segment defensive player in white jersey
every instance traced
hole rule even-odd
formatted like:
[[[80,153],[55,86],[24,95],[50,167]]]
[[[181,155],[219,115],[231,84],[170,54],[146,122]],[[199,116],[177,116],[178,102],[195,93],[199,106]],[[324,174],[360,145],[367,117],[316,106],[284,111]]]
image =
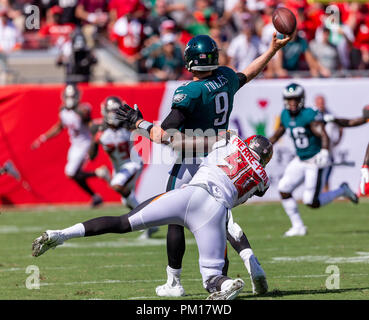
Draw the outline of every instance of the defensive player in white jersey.
[[[143,169],[143,161],[134,148],[134,143],[131,137],[131,131],[124,127],[121,121],[117,119],[115,111],[123,104],[119,97],[111,96],[105,99],[101,105],[101,111],[103,118],[103,122],[98,127],[89,151],[90,159],[94,159],[98,155],[99,144],[106,151],[109,156],[113,166],[113,175],[111,179],[108,177],[111,187],[121,195],[122,203],[126,205],[129,209],[134,209],[138,204],[135,194],[135,188],[136,182]],[[148,238],[159,228],[149,228],[142,234],[141,238]]]
[[[105,216],[78,223],[68,228],[61,230],[47,230],[32,243],[32,254],[36,257],[72,238],[93,236],[108,233],[125,233],[150,227],[176,223],[189,229],[193,234],[196,240],[199,252],[199,263],[203,286],[211,295],[207,299],[216,300],[230,300],[235,298],[245,285],[242,279],[232,279],[222,274],[223,268],[225,263],[224,256],[227,238],[227,222],[228,210],[246,201],[254,195],[263,196],[269,187],[269,180],[264,168],[269,161],[273,152],[272,145],[269,140],[262,136],[253,136],[245,141],[233,133],[228,132],[215,138],[219,140],[212,145],[212,150],[203,162],[190,182],[178,189],[172,190],[152,198],[142,203],[129,213],[118,217]],[[185,143],[180,139],[172,143],[174,148],[184,148]],[[194,141],[204,139],[189,137],[188,142],[193,145]],[[209,145],[211,138],[205,140]]]
[[[332,175],[333,169],[333,164],[335,159],[337,147],[341,141],[343,136],[343,128],[332,122],[326,122],[325,126],[325,130],[330,140],[330,144],[329,148],[331,157],[330,165],[328,166],[326,179],[325,184],[323,191],[325,192],[330,190],[330,184],[329,182]],[[319,95],[315,96],[314,103],[315,103],[314,107],[318,109],[323,116],[323,119],[334,115],[328,109],[326,105],[326,100],[324,96],[319,94]]]
[[[88,151],[92,141],[92,136],[89,128],[89,124],[91,120],[91,108],[89,104],[84,103],[80,103],[80,92],[76,85],[68,84],[64,89],[62,96],[63,104],[59,113],[59,119],[55,125],[46,132],[42,134],[32,143],[31,148],[36,150],[44,143],[61,132],[66,127],[69,133],[70,145],[67,157],[67,163],[65,167],[65,174],[72,179],[86,192],[92,197],[92,206],[94,207],[102,203],[103,199],[91,189],[87,182],[88,178],[97,176],[97,172],[88,172],[83,170],[83,165],[88,158]]]

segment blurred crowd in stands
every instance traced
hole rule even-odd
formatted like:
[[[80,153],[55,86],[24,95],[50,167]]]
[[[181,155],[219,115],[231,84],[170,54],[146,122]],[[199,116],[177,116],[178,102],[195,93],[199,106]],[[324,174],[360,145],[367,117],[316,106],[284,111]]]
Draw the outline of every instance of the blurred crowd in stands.
[[[125,61],[143,75],[142,80],[159,81],[187,79],[191,76],[184,68],[183,51],[186,43],[193,36],[199,34],[207,34],[216,40],[220,49],[220,64],[229,66],[240,71],[265,50],[271,41],[274,30],[271,20],[273,11],[279,6],[285,6],[295,13],[298,23],[296,37],[274,57],[263,74],[265,78],[286,77],[293,71],[304,71],[311,77],[329,77],[346,70],[369,70],[369,4],[364,2],[329,2],[321,3],[304,0],[101,0],[0,0],[0,50],[3,55],[18,49],[43,49],[57,48],[61,53],[58,63],[63,64],[64,57],[77,48],[83,46],[89,66],[96,62],[91,50],[102,44],[99,40],[102,36],[118,49]],[[34,28],[34,9],[36,5],[40,14],[39,28]]]

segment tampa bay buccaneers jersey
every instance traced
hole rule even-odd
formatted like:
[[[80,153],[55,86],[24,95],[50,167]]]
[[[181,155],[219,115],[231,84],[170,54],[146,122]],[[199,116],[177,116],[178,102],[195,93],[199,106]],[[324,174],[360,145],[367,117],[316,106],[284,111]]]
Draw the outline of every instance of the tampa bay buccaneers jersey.
[[[213,149],[204,160],[189,184],[201,186],[205,188],[212,195],[227,208],[232,208],[246,201],[257,192],[264,194],[269,187],[269,179],[265,170],[241,138],[234,134],[228,139],[223,139],[213,145]]]
[[[95,141],[99,142],[110,157],[115,171],[119,171],[122,165],[127,162],[134,161],[141,161],[140,157],[134,148],[134,143],[131,139],[131,132],[124,128],[114,129],[108,127],[100,126],[99,130],[95,137]]]
[[[92,140],[92,136],[87,122],[83,120],[81,114],[73,109],[61,108],[59,115],[61,123],[62,123],[63,127],[67,128],[71,144],[82,142],[90,141]]]

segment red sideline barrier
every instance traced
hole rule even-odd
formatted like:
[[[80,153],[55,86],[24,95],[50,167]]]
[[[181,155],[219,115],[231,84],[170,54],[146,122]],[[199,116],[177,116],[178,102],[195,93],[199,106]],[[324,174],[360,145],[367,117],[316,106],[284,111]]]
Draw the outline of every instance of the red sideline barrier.
[[[21,175],[22,180],[18,181],[7,175],[0,176],[0,204],[55,203],[84,203],[90,201],[90,197],[73,182],[64,175],[64,170],[69,143],[68,135],[65,129],[59,136],[50,139],[37,150],[31,150],[30,145],[39,135],[49,129],[58,119],[58,113],[61,102],[62,85],[44,86],[34,85],[0,87],[0,166],[9,159],[14,163]],[[85,85],[80,87],[82,95],[81,101],[90,103],[93,107],[92,118],[101,118],[100,104],[109,95],[119,96],[131,105],[137,103],[147,120],[153,121],[158,119],[160,106],[165,88],[165,83],[147,83],[138,85],[102,86]],[[97,178],[91,178],[88,184],[101,195],[105,201],[120,201],[119,195],[110,188],[107,183]],[[98,157],[86,165],[86,169],[93,169],[105,163],[111,169],[110,159],[100,147]]]

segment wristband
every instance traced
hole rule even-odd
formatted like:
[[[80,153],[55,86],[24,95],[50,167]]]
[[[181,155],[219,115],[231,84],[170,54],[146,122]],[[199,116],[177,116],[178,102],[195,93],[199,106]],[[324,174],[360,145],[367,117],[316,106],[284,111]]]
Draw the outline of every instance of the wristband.
[[[150,122],[144,120],[142,121],[138,124],[137,129],[141,129],[146,131],[150,134],[151,129],[153,128],[153,124]]]
[[[369,168],[369,166],[365,164],[361,166],[363,167],[361,168]]]

